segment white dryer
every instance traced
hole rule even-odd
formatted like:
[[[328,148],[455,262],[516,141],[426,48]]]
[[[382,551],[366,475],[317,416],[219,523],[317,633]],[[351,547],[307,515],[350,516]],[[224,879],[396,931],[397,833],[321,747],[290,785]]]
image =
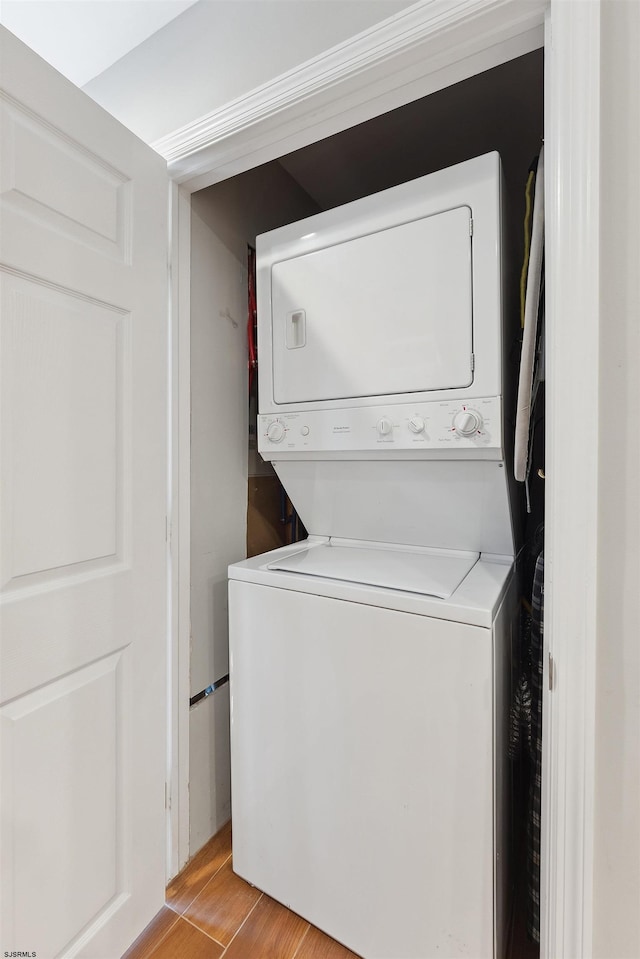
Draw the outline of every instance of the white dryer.
[[[512,629],[515,621],[514,546],[504,448],[500,158],[490,154],[258,237],[258,331],[260,356],[259,449],[271,461],[310,534],[309,540],[230,567],[230,643],[233,846],[235,871],[367,959],[431,959],[437,957],[499,957],[504,954],[507,899],[508,780],[505,742]]]

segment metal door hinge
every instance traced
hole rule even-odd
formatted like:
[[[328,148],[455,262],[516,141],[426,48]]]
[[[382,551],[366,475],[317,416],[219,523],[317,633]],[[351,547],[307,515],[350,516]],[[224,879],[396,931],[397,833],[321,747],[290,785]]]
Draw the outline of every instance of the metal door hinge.
[[[555,677],[554,660],[550,652],[548,655],[548,687],[550,691],[553,690],[555,683]]]
[[[473,372],[475,369],[475,355],[473,352],[471,355],[471,371]]]
[[[473,236],[473,220],[474,219],[470,218],[469,223],[469,235],[472,236]]]

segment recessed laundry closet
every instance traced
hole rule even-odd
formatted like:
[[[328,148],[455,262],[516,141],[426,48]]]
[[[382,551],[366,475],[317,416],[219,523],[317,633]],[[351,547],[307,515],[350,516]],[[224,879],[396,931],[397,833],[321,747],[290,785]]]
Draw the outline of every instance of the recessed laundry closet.
[[[449,956],[503,957],[517,938],[534,956],[539,919],[539,641],[542,532],[544,520],[544,402],[542,361],[528,372],[531,401],[523,431],[525,484],[513,481],[516,402],[528,277],[532,274],[537,165],[543,139],[543,50],[538,50],[191,195],[191,580],[190,850],[193,855],[231,816],[233,781],[234,865],[238,873],[367,959],[391,959],[384,929],[404,925],[403,959]],[[527,308],[537,321],[544,286]],[[541,357],[541,336],[533,331],[530,355]]]

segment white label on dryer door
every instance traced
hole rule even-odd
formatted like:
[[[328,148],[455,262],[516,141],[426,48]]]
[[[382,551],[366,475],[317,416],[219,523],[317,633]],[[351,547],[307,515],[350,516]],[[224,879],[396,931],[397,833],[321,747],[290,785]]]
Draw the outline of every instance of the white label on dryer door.
[[[463,206],[277,263],[272,268],[273,352],[274,400],[278,404],[396,394],[468,387],[473,382],[471,215],[470,207]]]

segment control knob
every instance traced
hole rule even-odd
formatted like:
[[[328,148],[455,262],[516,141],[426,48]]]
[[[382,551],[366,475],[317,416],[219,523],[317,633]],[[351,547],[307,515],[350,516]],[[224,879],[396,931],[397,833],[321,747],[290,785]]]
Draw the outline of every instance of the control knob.
[[[464,409],[455,415],[453,423],[453,427],[457,434],[464,437],[470,437],[478,432],[482,424],[481,416],[475,410]]]
[[[425,421],[422,416],[415,415],[410,418],[408,424],[409,428],[413,433],[418,434],[425,430]]]
[[[382,436],[385,436],[391,433],[393,428],[391,423],[389,419],[384,417],[378,421],[377,426],[378,433]]]
[[[285,428],[281,422],[277,421],[272,421],[267,428],[267,437],[270,442],[277,443],[281,442],[285,434]]]

